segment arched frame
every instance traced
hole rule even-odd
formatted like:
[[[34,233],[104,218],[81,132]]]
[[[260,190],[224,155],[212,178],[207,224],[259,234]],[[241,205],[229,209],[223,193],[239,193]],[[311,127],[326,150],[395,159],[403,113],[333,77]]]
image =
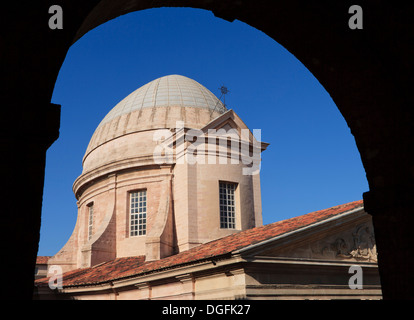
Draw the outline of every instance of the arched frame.
[[[360,1],[363,12],[363,29],[351,29],[349,25],[351,1],[289,1],[191,0],[121,0],[117,1],[103,0],[62,0],[52,1],[6,4],[2,12],[2,28],[7,31],[2,36],[3,104],[2,135],[4,179],[8,182],[3,198],[5,231],[2,235],[2,252],[12,264],[7,266],[21,276],[6,281],[5,285],[9,296],[30,299],[33,291],[33,273],[39,235],[46,149],[59,137],[60,106],[50,103],[54,87],[60,68],[71,45],[88,31],[116,17],[134,11],[158,7],[190,7],[210,10],[218,17],[231,21],[238,19],[263,32],[283,46],[305,65],[329,93],[351,129],[364,166],[370,190],[364,194],[365,210],[372,215],[379,254],[379,267],[384,299],[412,297],[414,257],[411,246],[414,239],[413,226],[414,166],[413,148],[414,142],[414,123],[413,98],[410,90],[413,52],[411,16],[412,4],[391,7],[374,1]],[[53,5],[60,5],[63,10],[63,28],[53,30],[48,27],[49,9]],[[21,187],[32,190],[27,200],[32,204],[30,212],[21,212],[18,205]]]

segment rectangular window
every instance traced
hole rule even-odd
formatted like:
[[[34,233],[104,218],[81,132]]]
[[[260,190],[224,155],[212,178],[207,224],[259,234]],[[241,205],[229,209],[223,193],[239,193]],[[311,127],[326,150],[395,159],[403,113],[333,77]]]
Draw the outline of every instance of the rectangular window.
[[[140,190],[142,191],[131,192],[130,195],[130,236],[138,236],[146,234],[146,225],[147,197],[146,190]]]
[[[220,208],[220,228],[231,229],[235,229],[235,191],[238,184],[225,182],[219,182]]]
[[[93,203],[92,203],[88,205],[89,213],[88,231],[88,239],[90,240],[92,236],[93,230],[93,212],[94,208],[93,207]]]

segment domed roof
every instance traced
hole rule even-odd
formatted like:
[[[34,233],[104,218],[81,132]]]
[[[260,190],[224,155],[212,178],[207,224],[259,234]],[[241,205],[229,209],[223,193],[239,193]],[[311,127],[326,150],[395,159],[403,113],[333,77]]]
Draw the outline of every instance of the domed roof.
[[[130,134],[163,128],[168,129],[176,128],[177,121],[184,121],[184,127],[198,129],[203,127],[215,118],[227,111],[222,102],[209,90],[194,80],[180,75],[169,75],[154,80],[135,90],[116,105],[104,118],[96,129],[88,145],[84,158],[84,171],[91,167],[90,161],[97,165],[102,161],[102,151],[93,152],[105,144],[105,150],[110,148],[107,144],[112,141]],[[85,162],[86,158],[90,156],[93,151],[92,159]],[[104,151],[108,153],[113,153],[113,151]],[[115,144],[122,141],[116,140]],[[140,144],[146,144],[143,140]]]
[[[221,113],[227,111],[222,102],[210,91],[196,81],[181,75],[168,75],[154,80],[139,88],[134,91],[117,104],[105,117],[101,122],[98,127],[103,125],[121,115],[145,108],[174,106],[191,107],[206,109],[215,110]]]

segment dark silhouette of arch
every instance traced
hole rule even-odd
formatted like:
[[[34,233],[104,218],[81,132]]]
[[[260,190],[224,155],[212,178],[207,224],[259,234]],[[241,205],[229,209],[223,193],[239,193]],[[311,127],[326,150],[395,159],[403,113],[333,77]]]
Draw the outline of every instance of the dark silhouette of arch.
[[[126,13],[158,6],[190,7],[211,10],[216,16],[230,21],[238,19],[264,32],[286,48],[309,69],[329,93],[347,122],[355,138],[370,188],[364,195],[365,210],[372,215],[379,255],[379,267],[384,299],[414,298],[414,257],[411,246],[414,242],[413,222],[414,174],[414,115],[412,85],[414,46],[411,18],[413,7],[409,2],[392,7],[388,2],[373,0],[360,1],[363,12],[363,29],[351,30],[348,25],[350,1],[310,1],[176,0],[151,1],[147,0],[62,0],[52,1],[8,2],[2,6],[1,29],[2,99],[1,134],[3,181],[2,204],[3,210],[1,239],[4,274],[2,295],[8,298],[32,299],[34,268],[38,246],[46,150],[59,136],[60,106],[50,103],[55,82],[67,51],[74,42],[87,32],[105,22]],[[60,5],[63,10],[63,29],[50,30],[48,23],[50,16],[48,10],[51,5]]]

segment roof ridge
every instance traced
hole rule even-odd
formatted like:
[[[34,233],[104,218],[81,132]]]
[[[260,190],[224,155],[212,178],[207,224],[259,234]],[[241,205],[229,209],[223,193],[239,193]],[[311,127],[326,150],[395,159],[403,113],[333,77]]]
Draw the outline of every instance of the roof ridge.
[[[329,210],[333,210],[338,209],[343,207],[347,207],[353,204],[359,205],[360,202],[363,206],[363,200],[359,200],[351,202],[319,210],[310,212],[305,214],[277,221],[264,225],[240,231],[227,236],[209,241],[202,244],[203,245],[215,242],[244,233],[254,232],[260,229],[267,228],[290,221],[297,220],[301,218],[319,213],[325,212]],[[358,207],[359,206],[355,206],[347,210],[336,213],[337,214],[341,214],[349,211]],[[330,215],[317,221],[312,222],[311,224],[318,222],[331,217]],[[186,251],[188,251],[198,247],[194,247]]]

